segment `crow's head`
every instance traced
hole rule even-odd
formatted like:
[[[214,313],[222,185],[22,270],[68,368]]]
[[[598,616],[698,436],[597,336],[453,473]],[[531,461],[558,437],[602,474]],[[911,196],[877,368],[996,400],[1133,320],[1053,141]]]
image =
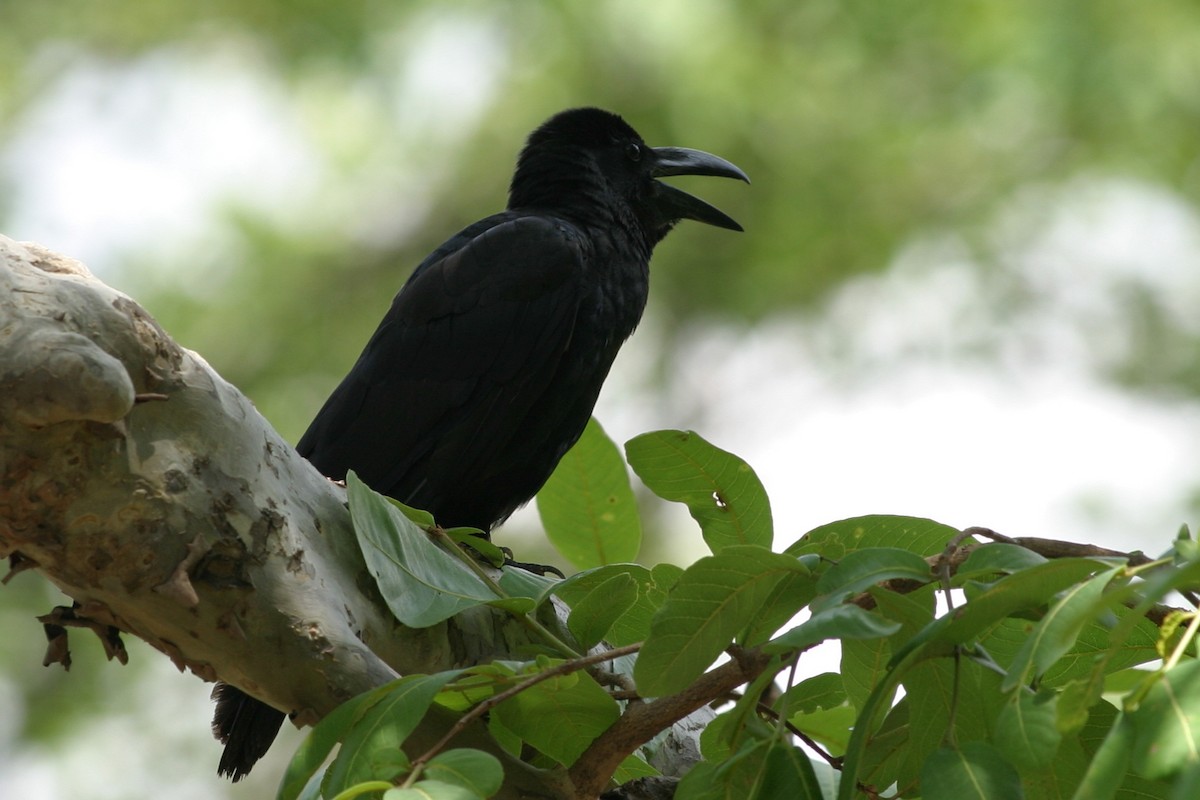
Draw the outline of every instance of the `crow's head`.
[[[603,222],[624,220],[641,228],[653,246],[681,219],[691,219],[728,229],[743,230],[735,220],[702,200],[655,179],[673,175],[704,175],[734,178],[750,182],[744,172],[726,160],[701,151],[684,148],[647,146],[637,132],[616,114],[595,108],[580,108],[561,112],[542,124],[530,136],[519,158],[510,191],[509,208],[545,208]]]

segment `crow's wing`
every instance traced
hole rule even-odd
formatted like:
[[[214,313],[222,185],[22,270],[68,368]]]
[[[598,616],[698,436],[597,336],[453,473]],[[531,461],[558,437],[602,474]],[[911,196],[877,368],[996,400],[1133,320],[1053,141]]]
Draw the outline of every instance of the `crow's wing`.
[[[543,402],[570,341],[587,280],[587,250],[584,237],[572,226],[550,217],[528,215],[496,219],[496,223],[436,260],[426,260],[398,295],[352,370],[327,401],[296,448],[327,476],[341,479],[350,468],[374,489],[416,506],[455,516],[459,511],[440,507],[447,494],[470,493],[472,483],[488,479],[482,470],[520,469],[521,438],[539,426],[529,411]],[[450,520],[454,524],[491,525],[475,509],[467,520]],[[512,509],[495,509],[499,518]]]

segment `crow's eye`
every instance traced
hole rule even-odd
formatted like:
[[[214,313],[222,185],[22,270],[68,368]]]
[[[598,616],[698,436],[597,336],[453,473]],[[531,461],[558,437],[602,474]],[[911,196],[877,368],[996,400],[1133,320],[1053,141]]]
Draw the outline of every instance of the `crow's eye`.
[[[626,155],[631,162],[639,162],[642,157],[643,149],[641,145],[635,142],[627,144],[626,151]]]

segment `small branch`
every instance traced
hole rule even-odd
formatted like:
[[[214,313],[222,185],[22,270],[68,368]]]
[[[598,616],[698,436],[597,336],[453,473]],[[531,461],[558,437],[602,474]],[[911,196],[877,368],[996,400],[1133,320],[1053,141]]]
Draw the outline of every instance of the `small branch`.
[[[11,579],[22,572],[29,570],[34,569],[38,566],[37,562],[24,556],[18,552],[13,552],[9,557],[9,563],[10,569],[0,581],[0,585],[7,585]]]
[[[962,542],[971,537],[970,528],[955,536],[949,541],[941,554],[934,560],[933,569],[940,580],[945,601],[950,610],[954,610],[954,604],[951,583],[951,577],[961,560],[963,551]]]
[[[618,693],[626,696],[617,699],[640,699],[635,684],[628,675],[602,670],[596,670],[592,674],[600,685],[608,687],[615,687],[617,691],[612,693],[615,698]]]
[[[50,613],[36,618],[43,625],[48,642],[47,652],[43,662],[43,667],[57,662],[69,671],[71,661],[66,628],[70,627],[85,628],[94,632],[100,640],[108,660],[115,659],[123,665],[128,663],[128,655],[118,629],[113,625],[89,617],[79,610],[79,603],[72,607],[64,606],[55,607]]]
[[[1154,561],[1140,552],[1122,552],[1096,546],[1034,537],[1008,537],[984,527],[969,527],[951,540],[941,553],[926,558],[934,575],[945,586],[951,577],[970,555],[975,546],[961,546],[963,540],[969,537],[982,537],[997,542],[1020,546],[1048,559],[1076,557],[1085,558],[1124,558],[1134,567],[1149,565]],[[900,594],[906,594],[927,586],[927,582],[908,579],[898,579],[879,583],[882,588]],[[1145,612],[1146,619],[1161,627],[1168,614],[1179,609],[1157,603]],[[877,607],[875,599],[869,592],[863,592],[846,601],[869,611]],[[1190,592],[1180,591],[1182,595],[1196,606],[1200,606],[1200,600]]]
[[[714,698],[726,695],[736,687],[756,678],[771,661],[771,656],[754,650],[736,652],[734,659],[707,673],[681,692],[649,702],[629,706],[619,720],[593,742],[569,770],[570,779],[579,797],[595,797],[601,793],[622,760],[661,731],[705,705]]]
[[[777,722],[783,724],[790,734],[798,738],[831,766],[835,769],[840,770],[844,759],[840,757],[835,757],[830,754],[818,743],[806,734],[798,729],[771,707],[763,703],[758,703],[757,708],[759,712],[767,715]]]
[[[1034,537],[1008,537],[984,527],[971,527],[964,530],[962,534],[986,538],[992,541],[1016,545],[1024,548],[1050,559],[1073,557],[1094,558],[1098,557],[1126,559],[1130,565],[1136,567],[1151,563],[1152,559],[1140,552],[1123,552],[1088,544],[1084,544]]]
[[[1131,567],[1143,567],[1155,561],[1139,551],[1123,552],[1088,544],[1084,544],[1034,537],[1008,537],[987,528],[979,527],[970,527],[962,533],[986,538],[996,542],[1011,544],[1022,547],[1049,559],[1073,557],[1092,558],[1125,558]],[[1161,604],[1157,604],[1146,612],[1146,617],[1160,627],[1167,615],[1176,609]],[[1179,590],[1179,594],[1195,607],[1200,606],[1200,599],[1192,592],[1185,590]]]

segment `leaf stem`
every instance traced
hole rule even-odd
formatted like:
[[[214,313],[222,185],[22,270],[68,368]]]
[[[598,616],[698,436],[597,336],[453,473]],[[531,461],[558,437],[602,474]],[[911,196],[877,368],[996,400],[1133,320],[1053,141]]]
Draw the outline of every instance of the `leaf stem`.
[[[1171,654],[1170,658],[1163,665],[1161,671],[1166,672],[1175,667],[1183,656],[1192,640],[1200,629],[1200,613],[1193,613],[1186,629],[1181,639]]]
[[[471,555],[440,528],[435,526],[429,532],[476,575],[498,598],[507,599],[511,597]],[[579,659],[585,657],[560,638],[529,613],[513,614],[523,625],[560,653],[564,657],[570,659]]]
[[[361,795],[373,792],[377,792],[386,791],[395,788],[395,785],[386,781],[367,781],[351,786],[334,796],[333,800],[350,800]]]

